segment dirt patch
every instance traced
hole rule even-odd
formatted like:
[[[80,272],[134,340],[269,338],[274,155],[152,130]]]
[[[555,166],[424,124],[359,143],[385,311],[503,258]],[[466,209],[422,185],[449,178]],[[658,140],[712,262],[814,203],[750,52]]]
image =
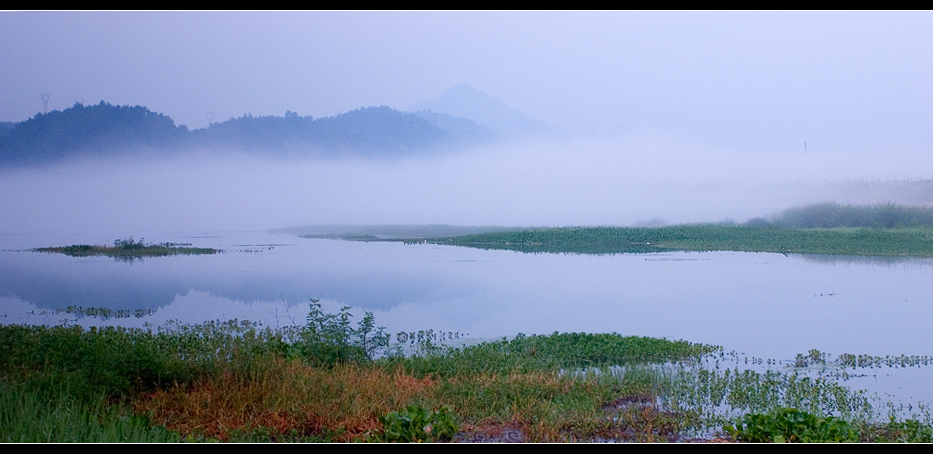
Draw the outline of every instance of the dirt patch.
[[[496,423],[489,423],[476,426],[469,426],[457,433],[453,440],[456,443],[522,443],[526,441],[526,437],[519,424],[515,423],[502,424]]]

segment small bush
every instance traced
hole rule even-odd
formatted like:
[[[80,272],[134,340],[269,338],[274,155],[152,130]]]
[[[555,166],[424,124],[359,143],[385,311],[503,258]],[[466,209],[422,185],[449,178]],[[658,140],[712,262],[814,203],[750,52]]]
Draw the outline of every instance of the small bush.
[[[299,354],[315,364],[323,365],[349,362],[370,361],[377,355],[388,347],[390,335],[386,334],[383,327],[375,328],[374,315],[367,311],[355,329],[351,326],[349,308],[345,306],[336,314],[325,313],[319,300],[311,299],[309,314],[306,318],[306,323],[299,335],[299,341],[295,346]]]

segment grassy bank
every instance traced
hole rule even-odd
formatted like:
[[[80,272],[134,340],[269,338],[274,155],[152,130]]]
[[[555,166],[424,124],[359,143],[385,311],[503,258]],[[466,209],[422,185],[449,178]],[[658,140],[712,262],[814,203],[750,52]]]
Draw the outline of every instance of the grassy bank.
[[[749,440],[770,435],[789,417],[802,414],[812,419],[781,437],[798,441],[931,441],[929,424],[910,419],[879,423],[868,399],[827,378],[811,379],[793,373],[740,371],[717,367],[724,355],[718,348],[686,342],[607,334],[563,333],[515,337],[454,349],[437,346],[429,336],[391,340],[368,314],[355,323],[347,310],[329,315],[313,300],[304,326],[275,330],[238,322],[167,326],[160,330],[0,325],[0,442],[309,441],[681,441],[699,434]]]
[[[646,228],[606,227],[576,227],[535,229],[512,232],[501,232],[428,240],[433,243],[488,249],[501,249],[528,252],[599,254],[663,252],[670,251],[735,251],[822,254],[933,257],[933,227],[922,226],[890,229],[864,228],[801,229],[770,226],[696,224]]]
[[[572,227],[554,228],[490,229],[470,234],[413,236],[403,240],[408,243],[430,243],[488,249],[512,250],[531,253],[568,253],[591,254],[643,253],[677,251],[734,251],[879,256],[904,256],[933,257],[933,207],[886,204],[872,205],[842,205],[834,203],[820,203],[785,210],[767,217],[754,218],[742,225],[733,223],[676,225],[659,227]],[[368,235],[343,235],[335,234],[327,237],[350,240],[383,241],[403,238]]]
[[[210,248],[194,248],[189,244],[167,243],[146,243],[142,240],[136,241],[132,238],[115,240],[113,246],[93,245],[78,245],[38,248],[31,249],[35,252],[59,253],[75,257],[98,256],[106,256],[129,261],[146,257],[155,257],[177,255],[198,255],[219,253],[219,250]]]

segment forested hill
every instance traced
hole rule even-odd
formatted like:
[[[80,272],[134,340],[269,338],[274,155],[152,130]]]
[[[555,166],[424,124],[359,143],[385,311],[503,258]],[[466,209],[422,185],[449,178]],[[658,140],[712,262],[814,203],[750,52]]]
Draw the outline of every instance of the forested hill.
[[[185,126],[177,127],[172,119],[139,106],[115,106],[102,102],[94,106],[75,105],[68,109],[36,115],[28,120],[15,124],[0,139],[0,155],[4,164],[21,164],[52,161],[84,152],[103,150],[118,150],[130,148],[179,146],[191,136]]]
[[[458,119],[440,114],[424,115],[405,113],[386,107],[363,108],[332,117],[314,118],[287,111],[284,117],[247,115],[212,124],[206,128],[189,131],[184,125],[176,125],[171,118],[141,106],[116,106],[102,101],[96,105],[86,106],[77,102],[72,108],[37,115],[27,120],[0,129],[0,165],[11,166],[46,163],[77,156],[112,156],[130,154],[167,155],[193,149],[234,150],[259,154],[338,157],[343,156],[387,157],[443,151],[455,147],[486,143],[496,139],[496,135],[469,120]]]

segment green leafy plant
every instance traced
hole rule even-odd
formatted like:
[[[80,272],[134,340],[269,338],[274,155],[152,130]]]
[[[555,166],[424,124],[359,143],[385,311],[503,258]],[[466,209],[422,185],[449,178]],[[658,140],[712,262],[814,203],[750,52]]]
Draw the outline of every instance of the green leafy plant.
[[[722,428],[735,439],[752,442],[859,442],[859,432],[845,421],[830,416],[826,417],[821,417],[792,408],[780,408],[765,414],[748,414],[738,420],[735,425]]]
[[[368,311],[354,329],[350,321],[353,315],[349,311],[350,307],[345,306],[336,314],[325,313],[319,300],[311,299],[310,307],[306,322],[299,335],[300,339],[296,346],[301,355],[318,364],[334,364],[339,362],[370,361],[381,351],[388,347],[390,335],[385,333],[383,327],[375,327],[374,315]]]
[[[409,405],[405,410],[391,412],[379,419],[383,426],[382,432],[375,437],[375,441],[408,443],[415,442],[429,442],[449,440],[457,433],[457,425],[452,414],[451,408],[446,406],[437,411],[430,411],[415,405]]]

